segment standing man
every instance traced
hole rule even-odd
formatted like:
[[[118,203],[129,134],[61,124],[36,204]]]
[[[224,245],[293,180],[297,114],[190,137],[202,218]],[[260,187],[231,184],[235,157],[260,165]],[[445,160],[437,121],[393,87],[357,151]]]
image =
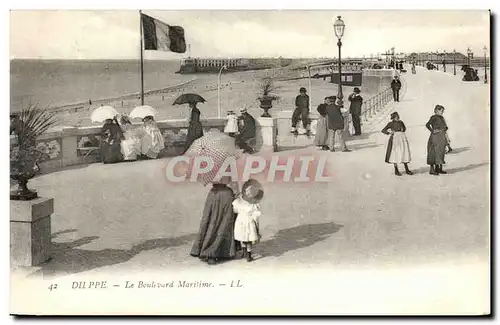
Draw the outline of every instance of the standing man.
[[[335,139],[336,135],[340,142],[341,147],[343,152],[347,152],[351,151],[347,147],[345,141],[343,137],[344,123],[344,118],[339,105],[336,102],[337,99],[336,96],[331,96],[328,101],[328,105],[326,107],[326,112],[327,116],[329,145],[330,151],[334,153]]]
[[[399,81],[399,76],[395,75],[394,78],[391,83],[391,88],[393,93],[393,97],[395,102],[399,102],[399,92],[401,88],[402,85],[400,79]]]
[[[241,115],[239,118],[239,133],[236,137],[236,142],[238,146],[242,149],[244,153],[248,153],[250,154],[254,152],[255,139],[256,135],[256,123],[254,118],[249,114],[245,108],[240,109]]]
[[[362,106],[363,102],[363,98],[360,95],[360,89],[356,86],[353,93],[349,95],[348,99],[350,102],[350,113],[352,117],[353,124],[355,131],[354,135],[357,136],[357,135],[361,135],[361,128],[360,119]]]
[[[296,97],[295,102],[295,109],[292,116],[292,128],[291,133],[298,135],[297,124],[301,118],[304,130],[305,129],[308,136],[310,135],[309,124],[309,118],[308,120],[309,112],[309,96],[305,93],[307,92],[305,88],[301,86],[300,90],[300,94]]]

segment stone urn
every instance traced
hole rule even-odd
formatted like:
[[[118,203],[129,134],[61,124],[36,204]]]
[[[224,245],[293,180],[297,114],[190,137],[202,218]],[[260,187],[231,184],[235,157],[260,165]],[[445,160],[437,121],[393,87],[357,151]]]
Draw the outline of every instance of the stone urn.
[[[264,111],[264,113],[260,116],[263,117],[271,117],[271,114],[270,116],[269,111],[272,107],[273,101],[277,99],[275,96],[264,95],[264,96],[259,97],[258,99],[260,102],[260,109],[261,107]]]

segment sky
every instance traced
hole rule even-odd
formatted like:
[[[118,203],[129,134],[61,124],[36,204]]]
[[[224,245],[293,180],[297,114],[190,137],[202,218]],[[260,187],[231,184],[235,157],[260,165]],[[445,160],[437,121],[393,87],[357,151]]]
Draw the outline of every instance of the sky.
[[[342,49],[342,57],[357,57],[374,55],[395,47],[396,52],[457,51],[464,53],[469,46],[477,56],[483,56],[483,46],[489,47],[490,32],[489,11],[333,11],[329,10],[319,11],[278,10],[270,11],[211,11],[207,10],[175,11],[164,11],[144,10],[144,13],[171,25],[181,25],[185,30],[186,42],[191,45],[191,57],[336,57],[338,52],[332,21],[340,14],[346,25]],[[135,59],[139,57],[139,11],[122,10],[110,11],[37,11],[15,10],[10,12],[10,58],[75,59]],[[146,51],[145,59],[178,59],[188,55],[166,52]]]

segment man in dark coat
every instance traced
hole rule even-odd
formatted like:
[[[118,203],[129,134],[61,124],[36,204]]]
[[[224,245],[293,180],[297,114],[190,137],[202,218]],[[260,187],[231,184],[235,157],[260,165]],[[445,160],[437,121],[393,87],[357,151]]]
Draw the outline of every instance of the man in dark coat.
[[[392,81],[391,84],[391,88],[393,93],[393,97],[395,102],[399,102],[399,92],[401,88],[402,85],[400,79],[399,81],[399,77],[396,75]]]
[[[296,127],[300,119],[302,119],[303,128],[304,128],[309,136],[310,132],[308,125],[309,125],[309,97],[306,93],[306,89],[303,87],[299,89],[300,93],[297,97],[296,95],[295,104],[295,109],[292,116],[292,133],[296,135],[298,134]]]
[[[347,152],[351,151],[347,147],[345,141],[343,137],[344,123],[344,118],[339,106],[336,102],[337,99],[336,96],[330,96],[329,99],[328,104],[326,108],[326,112],[328,120],[328,129],[329,145],[330,151],[334,152],[335,140],[336,135],[340,142],[341,147],[343,152]]]
[[[360,95],[360,90],[357,86],[356,88],[355,86],[354,91],[351,95],[349,95],[348,99],[350,102],[350,113],[352,117],[353,124],[355,131],[354,135],[361,135],[361,126],[360,119],[363,101],[363,99]]]
[[[256,129],[256,122],[254,118],[248,113],[246,109],[240,109],[241,115],[238,122],[239,129],[239,133],[236,137],[236,142],[239,147],[244,150],[243,153],[253,153],[254,151],[253,146],[255,145]]]

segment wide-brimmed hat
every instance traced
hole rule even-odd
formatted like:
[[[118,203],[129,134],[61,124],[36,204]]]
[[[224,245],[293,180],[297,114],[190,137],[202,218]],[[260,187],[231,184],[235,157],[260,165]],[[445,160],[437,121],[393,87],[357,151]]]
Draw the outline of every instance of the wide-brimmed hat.
[[[358,87],[354,87],[354,90],[352,90],[356,93],[360,93],[361,92],[359,88]]]
[[[253,204],[259,203],[262,200],[264,193],[262,185],[256,180],[254,179],[249,179],[249,180],[245,182],[243,186],[241,191],[243,200]]]

